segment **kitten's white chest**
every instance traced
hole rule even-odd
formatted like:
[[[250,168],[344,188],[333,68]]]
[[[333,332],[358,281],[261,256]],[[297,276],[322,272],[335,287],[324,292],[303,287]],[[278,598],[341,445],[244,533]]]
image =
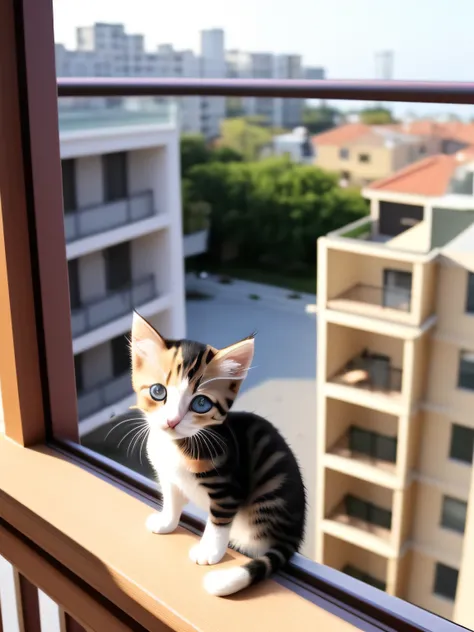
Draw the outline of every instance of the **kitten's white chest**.
[[[194,503],[199,507],[207,511],[209,510],[209,498],[208,494],[204,488],[200,486],[194,474],[189,471],[186,466],[186,462],[178,448],[172,440],[168,439],[164,433],[151,431],[147,444],[147,449],[148,457],[160,480],[166,479],[178,487],[190,501]]]

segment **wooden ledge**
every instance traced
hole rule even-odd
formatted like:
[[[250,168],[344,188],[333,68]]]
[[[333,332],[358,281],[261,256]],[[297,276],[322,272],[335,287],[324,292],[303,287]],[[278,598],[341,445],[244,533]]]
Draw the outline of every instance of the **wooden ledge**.
[[[223,599],[207,595],[202,586],[203,575],[210,569],[196,566],[188,559],[188,552],[197,537],[180,527],[174,534],[160,536],[147,533],[143,525],[150,509],[147,503],[88,471],[61,454],[43,446],[32,449],[24,448],[0,436],[0,517],[56,559],[93,588],[149,630],[161,630],[168,626],[177,631],[236,632],[258,629],[275,632],[293,630],[297,620],[300,629],[321,629],[329,631],[348,632],[359,628],[271,580],[232,598]],[[227,568],[243,561],[243,556],[230,552],[218,568]]]

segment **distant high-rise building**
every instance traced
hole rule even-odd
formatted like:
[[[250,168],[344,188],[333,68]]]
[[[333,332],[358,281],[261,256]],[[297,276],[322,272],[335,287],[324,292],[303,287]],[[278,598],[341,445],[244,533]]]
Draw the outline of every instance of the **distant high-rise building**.
[[[152,53],[145,50],[143,35],[126,33],[123,24],[96,23],[90,26],[76,28],[76,49],[68,50],[61,43],[56,43],[56,67],[58,76],[152,77],[255,78],[304,78],[309,72],[313,78],[321,78],[325,74],[322,68],[303,69],[301,56],[297,55],[275,55],[271,53],[250,53],[238,51],[225,51],[225,35],[223,30],[218,28],[203,30],[201,34],[200,53],[196,54],[190,50],[176,50],[172,44],[161,44]],[[179,99],[179,123],[182,132],[201,133],[211,139],[219,134],[220,121],[225,117],[228,103],[224,97],[213,97],[187,96]],[[303,101],[299,99],[249,98],[240,100],[241,113],[248,115],[262,116],[272,125],[290,128],[301,124]],[[97,108],[113,104],[114,99],[95,98],[88,101],[88,106]],[[85,104],[84,99],[62,99],[63,107],[76,105],[83,108]]]

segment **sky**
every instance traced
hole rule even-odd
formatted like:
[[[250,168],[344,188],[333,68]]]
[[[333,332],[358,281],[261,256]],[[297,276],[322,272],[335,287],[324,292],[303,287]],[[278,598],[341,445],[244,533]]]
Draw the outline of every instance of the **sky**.
[[[199,30],[209,28],[223,28],[225,32],[225,46],[255,52],[295,53],[302,54],[305,65],[325,66],[328,79],[371,79],[376,77],[375,52],[392,49],[394,56],[393,79],[464,81],[474,81],[474,0],[241,0],[231,3],[220,0],[176,0],[167,3],[157,0],[53,0],[55,19],[55,39],[70,48],[75,48],[75,28],[99,21],[124,23],[128,33],[144,33],[147,50],[154,50],[159,43],[171,43],[178,48],[190,48],[199,52]],[[396,110],[454,112],[461,116],[474,116],[474,106],[421,105],[402,104]]]

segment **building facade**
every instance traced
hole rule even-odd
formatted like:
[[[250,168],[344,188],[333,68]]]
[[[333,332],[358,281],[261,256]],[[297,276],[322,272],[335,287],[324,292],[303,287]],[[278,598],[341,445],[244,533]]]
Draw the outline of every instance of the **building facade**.
[[[184,282],[178,129],[172,109],[166,106],[156,114],[125,111],[115,108],[108,111],[60,112],[60,132],[66,247],[68,263],[72,329],[80,434],[84,435],[100,426],[113,415],[125,411],[134,401],[131,385],[128,339],[133,309],[137,310],[166,336],[181,337],[185,334]]]
[[[443,141],[440,137],[430,134],[415,134],[390,126],[371,126],[360,123],[348,123],[313,136],[314,165],[339,174],[341,184],[348,185],[364,186],[373,181],[390,175],[421,158],[443,152]]]
[[[387,179],[375,183],[362,192],[371,201],[371,215],[322,238],[318,241],[318,302],[316,551],[317,561],[342,570],[384,590],[472,628],[472,544],[474,533],[473,481],[474,410],[474,224],[473,153],[465,151],[452,156],[438,155],[418,162]]]
[[[143,35],[126,34],[123,24],[97,23],[91,26],[77,28],[76,49],[68,50],[61,43],[56,43],[56,70],[58,76],[95,77],[135,77],[250,78],[324,78],[324,69],[311,67],[306,76],[300,55],[275,55],[271,53],[252,53],[225,50],[225,35],[222,29],[203,30],[200,35],[200,50],[198,54],[190,50],[177,50],[170,44],[159,45],[152,53],[145,49]],[[208,138],[219,136],[220,122],[227,114],[230,106],[224,97],[210,97],[191,96],[178,99],[180,131],[190,133],[201,133]],[[242,114],[265,117],[271,126],[290,128],[301,125],[303,101],[299,99],[249,98],[242,99],[240,105]],[[87,105],[99,108],[110,103],[110,99],[93,99]],[[84,100],[69,100],[63,103],[84,107]]]

